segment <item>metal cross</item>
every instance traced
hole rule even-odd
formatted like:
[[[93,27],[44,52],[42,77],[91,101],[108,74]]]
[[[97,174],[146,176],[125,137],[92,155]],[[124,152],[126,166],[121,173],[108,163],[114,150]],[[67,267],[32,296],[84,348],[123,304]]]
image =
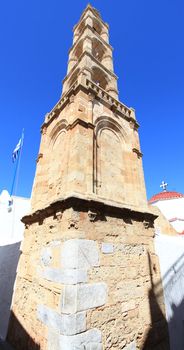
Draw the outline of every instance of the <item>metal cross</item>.
[[[163,181],[162,182],[160,186],[163,190],[165,193],[166,191],[166,187],[167,189],[168,184]]]

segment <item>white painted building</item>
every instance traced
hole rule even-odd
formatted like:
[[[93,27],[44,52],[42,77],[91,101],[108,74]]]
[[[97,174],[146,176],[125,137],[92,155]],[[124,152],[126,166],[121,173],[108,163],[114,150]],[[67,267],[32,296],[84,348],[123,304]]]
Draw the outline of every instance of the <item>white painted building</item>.
[[[16,271],[19,257],[20,253],[20,244],[23,238],[24,226],[25,225],[21,222],[21,218],[30,211],[30,199],[19,197],[10,197],[8,191],[3,190],[0,196],[0,287],[0,311],[1,315],[0,320],[0,338],[5,339],[7,331],[10,312],[11,300],[12,300],[13,288],[16,275]]]
[[[166,316],[168,324],[170,341],[170,350],[184,350],[184,235],[169,236],[164,234],[159,234],[157,233],[155,237],[155,249],[156,253],[159,257],[160,267],[162,280],[162,284],[164,292],[165,307],[166,311]]]
[[[27,213],[30,211],[30,199],[19,197],[14,196],[11,198],[8,192],[9,191],[3,190],[0,196],[0,233],[1,231],[0,238],[0,246],[22,241],[24,229],[24,225],[21,221],[21,218]]]
[[[154,206],[157,206],[170,223],[175,229],[178,233],[183,234],[184,234],[184,195],[178,192],[172,191],[167,191],[165,190],[161,192],[151,197],[151,198],[148,203]]]
[[[155,251],[159,258],[161,274],[161,280],[158,285],[163,286],[166,315],[169,330],[170,344],[170,350],[184,350],[184,234],[184,209],[184,195],[178,192],[172,191],[167,191],[166,188],[167,184],[163,181],[161,187],[163,187],[163,191],[153,196],[148,202],[153,206],[158,207],[161,212],[161,216],[158,211],[155,215],[159,215],[157,226],[155,225],[156,230],[155,241]],[[171,233],[166,224],[166,218],[177,232],[171,234]],[[163,213],[164,217],[161,217]],[[176,233],[180,233],[180,235]]]

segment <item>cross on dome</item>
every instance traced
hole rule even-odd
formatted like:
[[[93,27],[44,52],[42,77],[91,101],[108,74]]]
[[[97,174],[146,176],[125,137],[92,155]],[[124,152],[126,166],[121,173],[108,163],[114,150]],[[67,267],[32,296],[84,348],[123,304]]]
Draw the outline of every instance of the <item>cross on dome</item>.
[[[163,181],[162,182],[160,186],[163,190],[165,193],[168,185],[168,184]]]

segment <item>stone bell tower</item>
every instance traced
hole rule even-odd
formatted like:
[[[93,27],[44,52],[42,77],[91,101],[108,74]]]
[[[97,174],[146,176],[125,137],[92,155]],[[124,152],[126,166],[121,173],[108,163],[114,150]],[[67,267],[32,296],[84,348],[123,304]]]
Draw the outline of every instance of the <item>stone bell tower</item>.
[[[69,52],[68,70],[64,80],[61,98],[54,107],[46,116],[42,128],[42,137],[32,195],[32,213],[22,219],[25,224],[25,236],[22,245],[22,253],[19,264],[13,303],[8,339],[15,349],[71,350],[134,349],[158,349],[157,344],[165,344],[167,340],[162,291],[160,286],[158,302],[155,291],[160,277],[157,257],[154,252],[153,241],[153,224],[155,217],[148,209],[147,204],[137,122],[134,109],[129,108],[119,101],[117,79],[113,67],[112,47],[109,43],[109,29],[97,10],[88,4],[74,30],[73,45]],[[158,318],[155,318],[149,296],[151,292]],[[149,331],[157,324],[155,338]]]

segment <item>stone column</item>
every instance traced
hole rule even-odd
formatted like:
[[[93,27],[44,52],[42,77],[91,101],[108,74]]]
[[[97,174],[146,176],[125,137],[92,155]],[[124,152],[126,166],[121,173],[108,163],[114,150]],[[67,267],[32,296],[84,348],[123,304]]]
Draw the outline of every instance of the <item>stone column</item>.
[[[73,27],[75,28],[72,30],[74,30],[73,39],[73,45],[74,45],[76,41],[77,41],[79,37],[78,28]]]
[[[118,95],[117,82],[115,78],[112,78],[109,82],[107,87],[106,90],[106,91],[116,99],[118,99]]]
[[[77,62],[77,58],[73,55],[70,56],[72,57],[69,56],[68,66],[67,70],[67,74],[69,74],[69,73],[73,67],[74,67]]]
[[[109,49],[108,52],[107,50],[104,54],[101,62],[105,67],[111,71],[114,71],[113,66],[112,51],[111,53]]]
[[[83,44],[83,52],[86,51],[90,53],[91,55],[92,53],[92,42],[91,38],[88,38],[88,37],[84,39]]]
[[[85,20],[85,24],[86,26],[89,25],[91,27],[93,27],[93,19],[92,18],[88,16]]]
[[[109,43],[109,33],[108,28],[104,26],[102,30],[101,35],[102,39],[108,43]]]

